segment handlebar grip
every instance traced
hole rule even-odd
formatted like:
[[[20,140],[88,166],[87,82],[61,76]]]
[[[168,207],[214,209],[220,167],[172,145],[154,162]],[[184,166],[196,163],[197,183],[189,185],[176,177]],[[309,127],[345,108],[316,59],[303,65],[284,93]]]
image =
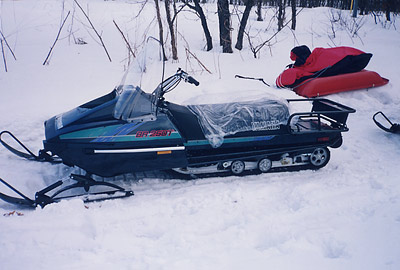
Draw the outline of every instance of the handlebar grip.
[[[188,82],[195,85],[196,86],[200,85],[199,84],[199,82],[197,80],[190,76],[189,75],[187,79],[188,81]]]

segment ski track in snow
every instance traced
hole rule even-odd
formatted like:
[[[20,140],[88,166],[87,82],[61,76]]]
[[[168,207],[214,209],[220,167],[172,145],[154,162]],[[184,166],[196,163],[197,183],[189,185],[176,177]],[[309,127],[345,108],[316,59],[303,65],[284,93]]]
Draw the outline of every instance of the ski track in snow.
[[[337,94],[327,97],[358,110],[348,118],[349,132],[343,134],[344,142],[340,148],[331,150],[331,159],[327,166],[317,171],[284,172],[240,177],[214,177],[187,181],[152,179],[117,182],[135,191],[135,196],[125,199],[86,204],[77,198],[29,211],[0,201],[0,269],[294,269],[400,269],[400,190],[398,169],[400,157],[400,136],[386,133],[376,127],[371,116],[381,109],[395,122],[400,122],[400,79],[397,66],[400,61],[400,26],[396,16],[393,25],[375,24],[372,16],[366,16],[358,37],[352,37],[337,24],[336,38],[330,38],[329,8],[305,9],[299,14],[295,40],[290,30],[283,30],[272,47],[263,49],[259,59],[254,59],[245,41],[243,50],[225,56],[218,47],[218,30],[214,4],[204,5],[215,48],[210,52],[204,52],[204,40],[200,24],[192,13],[184,12],[179,15],[179,62],[167,62],[165,75],[173,74],[180,66],[201,82],[199,87],[183,84],[165,97],[171,101],[184,104],[216,103],[258,98],[272,95],[284,98],[298,98],[292,91],[269,88],[256,81],[234,79],[235,74],[263,78],[271,84],[289,62],[289,52],[296,45],[305,44],[311,47],[352,46],[374,54],[367,68],[390,79],[389,85],[378,88]],[[119,82],[126,63],[127,49],[112,21],[116,21],[140,52],[144,32],[157,37],[157,27],[153,18],[154,8],[150,2],[140,17],[132,19],[142,5],[134,1],[78,1],[87,9],[94,24],[102,34],[113,61],[109,62],[101,46],[97,44],[95,35],[88,28],[84,17],[77,8],[73,24],[68,20],[47,66],[41,66],[60,26],[61,15],[73,10],[73,1],[2,1],[0,5],[0,27],[17,57],[17,62],[7,53],[8,73],[0,64],[0,130],[10,130],[35,152],[41,148],[44,135],[43,121],[111,91]],[[38,164],[20,159],[2,148],[0,152],[0,177],[11,183],[30,197],[37,191],[61,178],[67,178],[72,170],[61,165]],[[142,89],[152,91],[161,79],[162,67],[161,62],[150,62],[141,84]],[[265,32],[266,22],[258,23],[252,13],[249,23],[252,31],[260,31],[265,41],[273,32],[273,28]],[[213,73],[203,72],[193,58],[186,59],[183,46],[187,46]],[[72,28],[75,38],[83,38],[89,44],[76,46],[66,30]],[[238,29],[236,16],[232,16],[234,28]],[[2,185],[0,191],[10,193]],[[237,37],[234,29],[233,40]]]

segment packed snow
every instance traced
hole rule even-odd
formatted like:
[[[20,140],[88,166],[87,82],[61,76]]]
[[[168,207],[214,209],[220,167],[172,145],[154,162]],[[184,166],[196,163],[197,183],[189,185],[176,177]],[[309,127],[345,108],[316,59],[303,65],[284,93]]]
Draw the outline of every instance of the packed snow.
[[[358,110],[350,115],[347,123],[350,131],[343,134],[344,142],[340,148],[331,150],[331,159],[327,166],[317,171],[282,172],[240,177],[231,176],[189,180],[146,178],[140,180],[118,182],[125,187],[134,190],[135,196],[129,198],[85,204],[79,199],[73,199],[31,210],[17,207],[0,201],[0,269],[296,269],[400,269],[400,185],[399,180],[400,136],[382,131],[372,122],[372,114],[381,110],[395,122],[400,122],[400,79],[398,65],[400,61],[400,23],[395,15],[392,22],[385,22],[383,15],[375,22],[373,15],[359,16],[354,23],[349,12],[325,8],[303,9],[298,15],[296,32],[286,27],[254,58],[246,38],[243,51],[234,50],[234,54],[222,54],[219,44],[216,3],[204,5],[215,49],[205,52],[205,40],[198,17],[186,9],[178,15],[178,61],[172,61],[169,37],[165,26],[167,60],[164,74],[169,77],[180,67],[201,82],[198,87],[183,83],[165,97],[171,101],[183,104],[218,103],[259,99],[272,95],[281,98],[299,98],[292,90],[268,87],[258,81],[234,79],[235,74],[262,78],[271,84],[290,61],[289,52],[295,46],[304,44],[312,49],[318,47],[349,46],[374,54],[367,68],[390,80],[389,84],[381,87],[331,95],[327,97]],[[3,47],[8,71],[6,73],[2,53],[0,67],[0,130],[10,130],[35,152],[41,148],[44,137],[43,121],[109,92],[120,82],[128,64],[128,50],[120,33],[114,25],[114,19],[138,55],[144,48],[149,36],[158,37],[158,27],[154,18],[155,10],[153,1],[127,1],[79,0],[82,6],[101,35],[112,60],[110,61],[86,18],[71,0],[5,0],[0,2],[0,29],[16,57],[16,61],[4,42]],[[0,154],[0,176],[31,198],[39,190],[61,178],[67,178],[73,169],[60,165],[42,164],[23,160],[1,147]],[[276,33],[276,23],[269,24],[275,9],[264,7],[264,22],[257,22],[253,10],[247,27],[254,46],[261,43]],[[154,59],[146,63],[146,72],[142,74],[140,87],[150,93],[162,79],[163,63]],[[42,65],[56,37],[61,23],[70,12],[47,65]],[[232,7],[232,36],[235,43],[238,27],[237,9]],[[342,15],[342,21],[331,23],[331,17]],[[14,195],[4,186],[0,186],[0,192]],[[163,1],[161,14],[165,17]],[[290,7],[286,16],[290,19]]]

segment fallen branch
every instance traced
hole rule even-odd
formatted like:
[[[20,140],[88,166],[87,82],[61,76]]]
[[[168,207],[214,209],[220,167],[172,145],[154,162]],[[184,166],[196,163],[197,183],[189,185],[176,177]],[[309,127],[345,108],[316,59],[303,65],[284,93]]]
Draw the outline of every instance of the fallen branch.
[[[9,45],[5,37],[1,31],[0,29],[0,33],[2,37],[2,41],[3,39],[5,43],[8,49],[9,49],[15,60],[17,60],[15,55],[13,51]]]
[[[116,27],[121,34],[128,48],[128,49],[134,58],[136,58],[135,54],[132,49],[128,41],[123,33],[115,21],[114,19],[113,21]]]
[[[46,58],[43,63],[43,65],[49,64],[49,62],[48,61],[53,49],[55,46],[58,40],[63,27],[68,17],[69,17],[70,11],[69,11],[67,15],[64,19],[61,26],[60,27],[55,40],[52,46],[51,47],[49,52]]]
[[[110,62],[112,62],[111,58],[108,52],[101,36],[97,31],[93,24],[92,23],[90,19],[78,2],[79,1],[75,0],[74,1],[80,9],[88,21],[96,35],[97,35],[107,55]]]

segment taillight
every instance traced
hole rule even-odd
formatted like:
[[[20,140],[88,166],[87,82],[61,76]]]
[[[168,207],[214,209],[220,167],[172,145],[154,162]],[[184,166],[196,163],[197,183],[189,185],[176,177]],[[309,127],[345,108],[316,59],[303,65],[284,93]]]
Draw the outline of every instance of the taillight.
[[[321,142],[328,142],[329,141],[329,137],[320,137],[316,139],[318,140],[316,141]]]

